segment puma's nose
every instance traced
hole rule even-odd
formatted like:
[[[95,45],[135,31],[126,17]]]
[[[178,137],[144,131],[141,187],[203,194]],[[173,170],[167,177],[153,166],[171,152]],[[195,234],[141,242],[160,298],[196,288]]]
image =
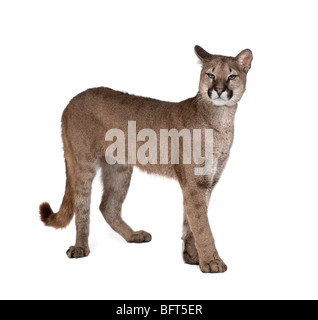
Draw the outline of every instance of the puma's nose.
[[[227,89],[223,88],[216,87],[215,90],[216,90],[219,97],[220,97],[222,93]]]

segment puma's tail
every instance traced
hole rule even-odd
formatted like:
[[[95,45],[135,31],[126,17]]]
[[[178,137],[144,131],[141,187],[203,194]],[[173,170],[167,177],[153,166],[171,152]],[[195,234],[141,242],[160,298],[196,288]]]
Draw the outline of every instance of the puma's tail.
[[[51,226],[55,228],[63,228],[67,226],[71,221],[74,215],[74,202],[72,188],[70,184],[69,179],[67,179],[66,184],[65,194],[60,209],[58,213],[54,213],[50,207],[49,203],[45,202],[40,205],[40,216],[43,223],[47,226]]]

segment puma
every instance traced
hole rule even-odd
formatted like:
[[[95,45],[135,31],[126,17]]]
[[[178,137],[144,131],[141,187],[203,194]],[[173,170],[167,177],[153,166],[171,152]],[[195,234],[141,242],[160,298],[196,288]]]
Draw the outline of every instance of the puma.
[[[57,228],[67,227],[75,212],[76,228],[76,243],[67,250],[68,258],[80,258],[88,256],[90,252],[88,240],[89,236],[90,206],[91,187],[97,168],[101,167],[104,189],[100,210],[112,229],[119,233],[127,242],[140,243],[151,241],[151,235],[144,231],[135,231],[121,218],[121,208],[127,194],[134,166],[138,167],[142,170],[176,179],[181,186],[184,198],[183,249],[183,258],[185,263],[199,265],[203,273],[221,273],[226,271],[227,267],[218,254],[209,223],[207,211],[212,191],[220,178],[228,159],[233,139],[234,120],[237,106],[246,88],[246,79],[253,57],[249,49],[244,50],[235,57],[212,55],[197,45],[194,50],[202,65],[198,95],[178,103],[166,102],[127,94],[104,87],[89,89],[73,98],[62,115],[62,132],[66,169],[66,183],[65,194],[59,212],[55,214],[47,202],[40,204],[40,216],[45,225]],[[127,126],[133,120],[138,131],[149,128],[160,137],[160,129],[176,129],[179,133],[184,129],[213,129],[213,140],[205,141],[213,147],[213,158],[212,169],[207,175],[195,175],[195,163],[182,164],[183,148],[184,143],[180,142],[179,163],[173,163],[170,156],[168,163],[138,163],[132,164],[128,161],[129,145],[124,146],[125,163],[105,161],[107,157],[117,157],[106,152],[112,141],[105,140],[105,135],[108,130],[115,128],[124,132],[126,141],[129,141]],[[203,156],[205,143],[201,143],[201,149]],[[135,141],[137,147],[142,145],[142,141]],[[167,147],[171,152],[171,144]],[[156,148],[161,148],[159,143]]]

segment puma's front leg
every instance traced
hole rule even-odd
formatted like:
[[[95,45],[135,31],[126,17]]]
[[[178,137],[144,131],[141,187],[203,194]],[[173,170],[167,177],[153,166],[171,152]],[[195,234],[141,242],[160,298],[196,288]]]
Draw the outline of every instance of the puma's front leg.
[[[185,262],[192,264],[200,264],[201,271],[205,273],[221,273],[226,271],[227,267],[218,254],[210,227],[207,213],[209,196],[207,197],[208,192],[206,189],[198,188],[194,189],[190,188],[183,188],[184,196],[185,215],[184,230],[184,234],[183,238],[184,242],[184,251],[183,253]],[[186,220],[188,223],[188,232],[186,231],[187,227]],[[198,256],[197,258],[195,248],[197,251]]]

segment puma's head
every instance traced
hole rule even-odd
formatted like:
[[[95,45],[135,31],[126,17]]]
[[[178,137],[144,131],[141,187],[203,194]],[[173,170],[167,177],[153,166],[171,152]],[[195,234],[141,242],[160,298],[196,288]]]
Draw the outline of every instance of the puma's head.
[[[246,76],[250,68],[253,57],[251,50],[247,49],[244,50],[235,57],[229,57],[217,55],[212,55],[199,46],[195,46],[195,51],[202,64],[202,69],[199,88],[199,93],[202,99],[211,102],[217,106],[234,106],[241,98],[245,90],[246,80]]]

